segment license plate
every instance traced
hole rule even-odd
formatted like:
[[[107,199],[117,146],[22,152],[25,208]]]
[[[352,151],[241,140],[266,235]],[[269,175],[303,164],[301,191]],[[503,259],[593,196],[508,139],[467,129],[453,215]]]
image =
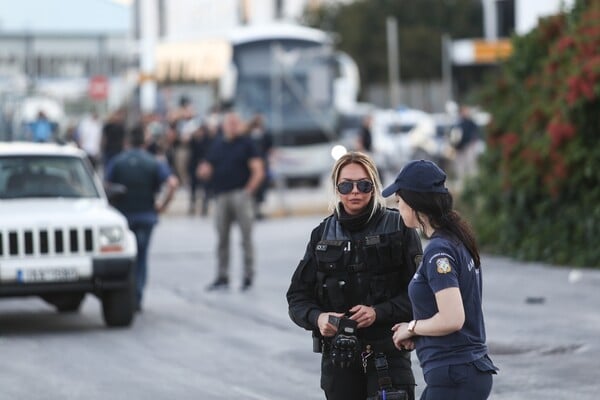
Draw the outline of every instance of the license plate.
[[[46,257],[27,259],[20,259],[0,260],[0,282],[18,282],[22,283],[49,282],[70,282],[78,280],[83,280],[91,278],[93,274],[93,262],[90,256],[72,256],[67,257]]]
[[[77,268],[58,268],[28,269],[17,270],[17,281],[24,283],[47,282],[54,282],[73,281],[78,280],[79,276]]]

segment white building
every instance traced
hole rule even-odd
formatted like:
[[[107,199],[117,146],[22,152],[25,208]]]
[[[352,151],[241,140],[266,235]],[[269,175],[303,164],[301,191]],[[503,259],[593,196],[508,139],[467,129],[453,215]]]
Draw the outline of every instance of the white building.
[[[573,5],[575,0],[482,0],[484,11],[484,19],[485,37],[490,41],[502,36],[502,32],[499,29],[502,22],[506,22],[510,27],[511,18],[514,31],[517,35],[524,35],[537,26],[539,18],[559,13],[562,6],[569,10]]]

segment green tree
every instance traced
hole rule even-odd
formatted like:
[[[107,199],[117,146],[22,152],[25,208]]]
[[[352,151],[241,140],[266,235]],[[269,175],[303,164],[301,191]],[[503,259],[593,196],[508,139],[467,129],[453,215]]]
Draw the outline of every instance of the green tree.
[[[400,52],[400,77],[402,81],[419,80],[432,80],[441,78],[441,36],[448,33],[452,38],[482,37],[482,17],[480,0],[358,0],[348,4],[335,4],[323,7],[312,12],[305,12],[304,22],[311,26],[336,33],[338,38],[337,48],[348,53],[357,62],[364,88],[371,84],[386,83],[388,76],[386,26],[386,18],[393,17],[397,20]]]
[[[600,266],[600,246],[593,245],[600,234],[600,154],[597,145],[600,134],[600,29],[600,0],[579,0],[572,11],[541,20],[537,28],[525,36],[513,38],[513,55],[482,93],[483,104],[494,117],[487,130],[487,147],[479,177],[469,185],[462,198],[473,212],[472,220],[485,249],[522,259],[581,266]]]

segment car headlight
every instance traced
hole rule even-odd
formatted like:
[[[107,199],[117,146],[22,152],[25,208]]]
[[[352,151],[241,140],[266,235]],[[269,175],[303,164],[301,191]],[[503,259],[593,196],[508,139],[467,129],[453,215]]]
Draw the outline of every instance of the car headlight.
[[[100,252],[119,252],[123,251],[124,239],[124,231],[122,227],[116,226],[109,227],[104,227],[100,228],[99,237],[100,248]]]

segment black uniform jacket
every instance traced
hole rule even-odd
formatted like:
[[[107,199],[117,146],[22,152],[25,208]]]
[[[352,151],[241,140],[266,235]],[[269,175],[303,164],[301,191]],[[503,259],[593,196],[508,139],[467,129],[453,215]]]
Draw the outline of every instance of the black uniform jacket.
[[[398,224],[397,231],[400,235],[403,249],[393,256],[398,259],[394,264],[394,268],[398,268],[403,277],[402,282],[387,299],[377,304],[367,304],[366,299],[362,302],[350,306],[361,304],[372,306],[376,312],[376,322],[368,328],[358,330],[359,336],[373,338],[391,336],[391,327],[395,323],[412,320],[412,309],[407,290],[408,283],[414,274],[422,256],[422,245],[416,230],[406,227],[401,218],[397,215]],[[322,312],[339,311],[330,309],[320,301],[318,294],[319,284],[317,277],[318,266],[316,256],[316,249],[318,242],[322,240],[328,220],[338,217],[334,214],[326,218],[313,230],[303,258],[293,274],[287,294],[290,318],[298,325],[308,330],[318,331],[317,319]],[[364,229],[347,233],[354,240],[359,240],[375,229],[371,224],[376,224],[381,221],[385,213],[398,213],[396,209],[383,208],[365,224]]]

